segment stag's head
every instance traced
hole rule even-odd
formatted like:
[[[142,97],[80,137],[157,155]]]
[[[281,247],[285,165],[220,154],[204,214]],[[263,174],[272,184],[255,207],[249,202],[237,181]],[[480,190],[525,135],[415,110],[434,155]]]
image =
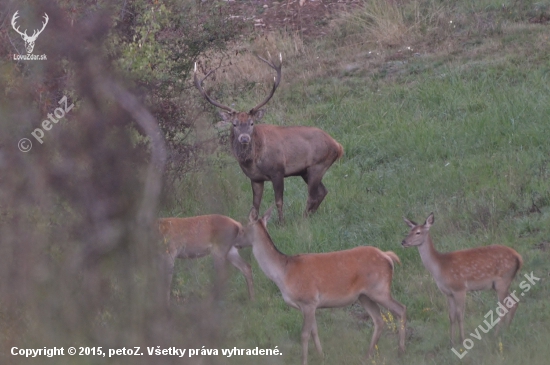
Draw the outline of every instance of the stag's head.
[[[280,53],[280,63],[277,67],[270,61],[258,56],[258,58],[267,64],[277,72],[271,92],[263,101],[247,112],[239,112],[228,106],[222,104],[213,99],[203,90],[202,83],[214,70],[209,71],[200,81],[197,75],[197,68],[195,63],[194,84],[208,102],[221,109],[226,110],[219,113],[225,123],[231,123],[233,134],[238,142],[244,145],[250,144],[251,140],[255,121],[259,120],[263,117],[265,110],[261,108],[268,103],[274,94],[281,80],[282,56]]]
[[[16,27],[16,21],[18,17],[18,10],[13,16],[11,23],[14,30],[21,35],[22,38],[25,42],[25,47],[28,54],[32,53],[37,38],[45,28],[49,20],[49,16],[45,13],[43,17],[44,21],[42,27],[42,29],[38,30],[34,30],[31,36],[27,35],[27,29],[23,32],[19,31],[19,26]]]

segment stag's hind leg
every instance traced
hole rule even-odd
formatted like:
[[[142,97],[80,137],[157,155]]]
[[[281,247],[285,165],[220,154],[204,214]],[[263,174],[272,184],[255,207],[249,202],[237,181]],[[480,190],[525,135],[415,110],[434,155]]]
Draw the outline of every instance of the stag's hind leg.
[[[284,177],[281,173],[272,178],[272,182],[274,191],[275,199],[275,203],[277,207],[279,220],[279,224],[284,224],[283,206],[284,184]]]
[[[313,166],[307,169],[307,171],[302,177],[308,186],[308,199],[306,209],[304,213],[305,216],[315,213],[318,208],[328,193],[328,191],[321,181],[324,175],[327,170],[324,166],[316,165],[318,166]]]

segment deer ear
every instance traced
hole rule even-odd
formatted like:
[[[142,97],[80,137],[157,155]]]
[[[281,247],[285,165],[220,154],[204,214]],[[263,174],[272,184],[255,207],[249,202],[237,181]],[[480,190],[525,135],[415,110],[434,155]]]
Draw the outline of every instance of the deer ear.
[[[253,223],[257,221],[258,219],[258,210],[254,207],[252,207],[249,214],[249,219],[250,223]]]
[[[411,221],[404,217],[403,218],[404,222],[411,228],[413,228],[418,225],[415,222]]]
[[[219,114],[219,115],[225,123],[226,122],[230,122],[233,116],[233,113],[220,111]]]
[[[425,224],[424,224],[426,228],[430,228],[431,226],[432,224],[433,226],[434,220],[434,216],[433,211],[428,217],[426,220]]]
[[[264,227],[267,227],[267,223],[271,217],[272,212],[273,210],[273,206],[271,206],[264,214],[262,218],[261,217]]]
[[[261,109],[255,112],[257,113],[254,114],[254,118],[257,120],[263,119],[262,118],[265,114],[265,109]]]

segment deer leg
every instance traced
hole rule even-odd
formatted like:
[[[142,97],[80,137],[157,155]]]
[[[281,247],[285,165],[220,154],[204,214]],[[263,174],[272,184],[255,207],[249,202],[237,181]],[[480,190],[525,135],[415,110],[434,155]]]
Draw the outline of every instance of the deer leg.
[[[321,181],[319,183],[316,195],[315,194],[316,200],[315,198],[316,202],[315,206],[311,207],[310,206],[310,200],[308,200],[308,206],[307,204],[305,215],[307,215],[310,210],[316,211],[328,193],[328,191]],[[308,186],[309,188],[308,176],[307,171],[306,173],[302,175],[302,177],[305,182]]]
[[[215,273],[214,290],[214,299],[217,301],[221,299],[224,291],[225,284],[227,280],[227,262],[224,254],[217,252],[212,253],[214,264]]]
[[[459,321],[458,322],[460,334],[460,340],[462,344],[464,341],[464,330],[463,325],[465,309],[466,295],[466,291],[462,291],[460,292],[454,293],[454,296],[456,308],[456,314],[455,318]]]
[[[302,308],[303,319],[303,323],[301,335],[302,353],[302,365],[307,365],[308,349],[308,342],[314,326],[316,327],[315,310],[316,308],[313,306],[310,306]]]
[[[264,183],[263,181],[257,182],[251,181],[252,188],[253,194],[253,207],[259,212],[260,207],[263,194],[264,187]]]
[[[160,256],[160,268],[162,272],[161,276],[163,280],[163,292],[166,297],[166,301],[167,307],[170,303],[171,285],[173,276],[173,272],[175,263],[175,255],[171,255],[170,253],[166,253]]]
[[[322,182],[319,183],[318,192],[318,203],[316,209],[318,208],[328,193],[328,189],[326,188]]]
[[[450,328],[451,346],[454,346],[454,336],[455,332],[454,328],[457,317],[455,300],[452,294],[451,295],[447,295],[448,308],[450,324]]]
[[[399,326],[398,330],[399,336],[399,353],[402,354],[405,352],[405,346],[406,324],[406,307],[402,304],[394,299],[388,291],[385,295],[380,295],[379,298],[372,298],[378,303],[385,307],[396,316],[399,320]]]
[[[320,340],[318,334],[318,330],[316,320],[314,316],[314,320],[312,328],[312,334],[316,348],[318,352],[321,356],[324,356]]]
[[[307,174],[308,194],[308,199],[305,213],[303,214],[306,216],[314,213],[318,208],[325,197],[327,195],[328,191],[321,181],[323,176],[326,171],[325,167],[319,166],[315,166],[308,168]]]
[[[233,246],[229,251],[226,256],[226,257],[244,276],[246,280],[248,291],[249,296],[250,300],[254,301],[254,292],[252,274],[251,266],[240,256],[237,248]]]
[[[380,313],[380,309],[378,305],[364,294],[359,296],[359,300],[361,304],[367,312],[372,319],[374,324],[374,331],[371,340],[368,352],[367,353],[367,358],[373,357],[375,350],[376,346],[381,335],[384,327],[384,322]]]
[[[510,324],[518,307],[518,303],[510,296],[509,289],[511,281],[507,282],[503,280],[501,280],[495,283],[495,289],[497,292],[498,299],[500,303],[508,309],[508,313],[505,314],[504,319],[506,326]],[[503,321],[501,319],[496,327],[495,336],[497,336]],[[511,300],[516,303],[510,308],[504,303]]]
[[[277,207],[279,219],[279,224],[284,224],[283,205],[284,182],[284,174],[280,174],[273,177],[272,182],[274,191],[275,199],[275,203]]]

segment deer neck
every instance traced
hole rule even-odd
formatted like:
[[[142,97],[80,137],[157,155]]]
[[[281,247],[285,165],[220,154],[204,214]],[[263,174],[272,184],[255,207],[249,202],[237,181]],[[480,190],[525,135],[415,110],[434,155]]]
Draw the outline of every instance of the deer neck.
[[[433,243],[429,232],[426,239],[418,248],[422,262],[426,268],[434,277],[438,277],[441,270],[441,253],[438,252],[433,245]]]
[[[266,276],[274,282],[280,289],[284,282],[285,267],[289,257],[285,255],[278,250],[271,239],[268,233],[265,229],[258,229],[255,235],[255,240],[253,246],[253,254],[257,261],[259,266]]]

